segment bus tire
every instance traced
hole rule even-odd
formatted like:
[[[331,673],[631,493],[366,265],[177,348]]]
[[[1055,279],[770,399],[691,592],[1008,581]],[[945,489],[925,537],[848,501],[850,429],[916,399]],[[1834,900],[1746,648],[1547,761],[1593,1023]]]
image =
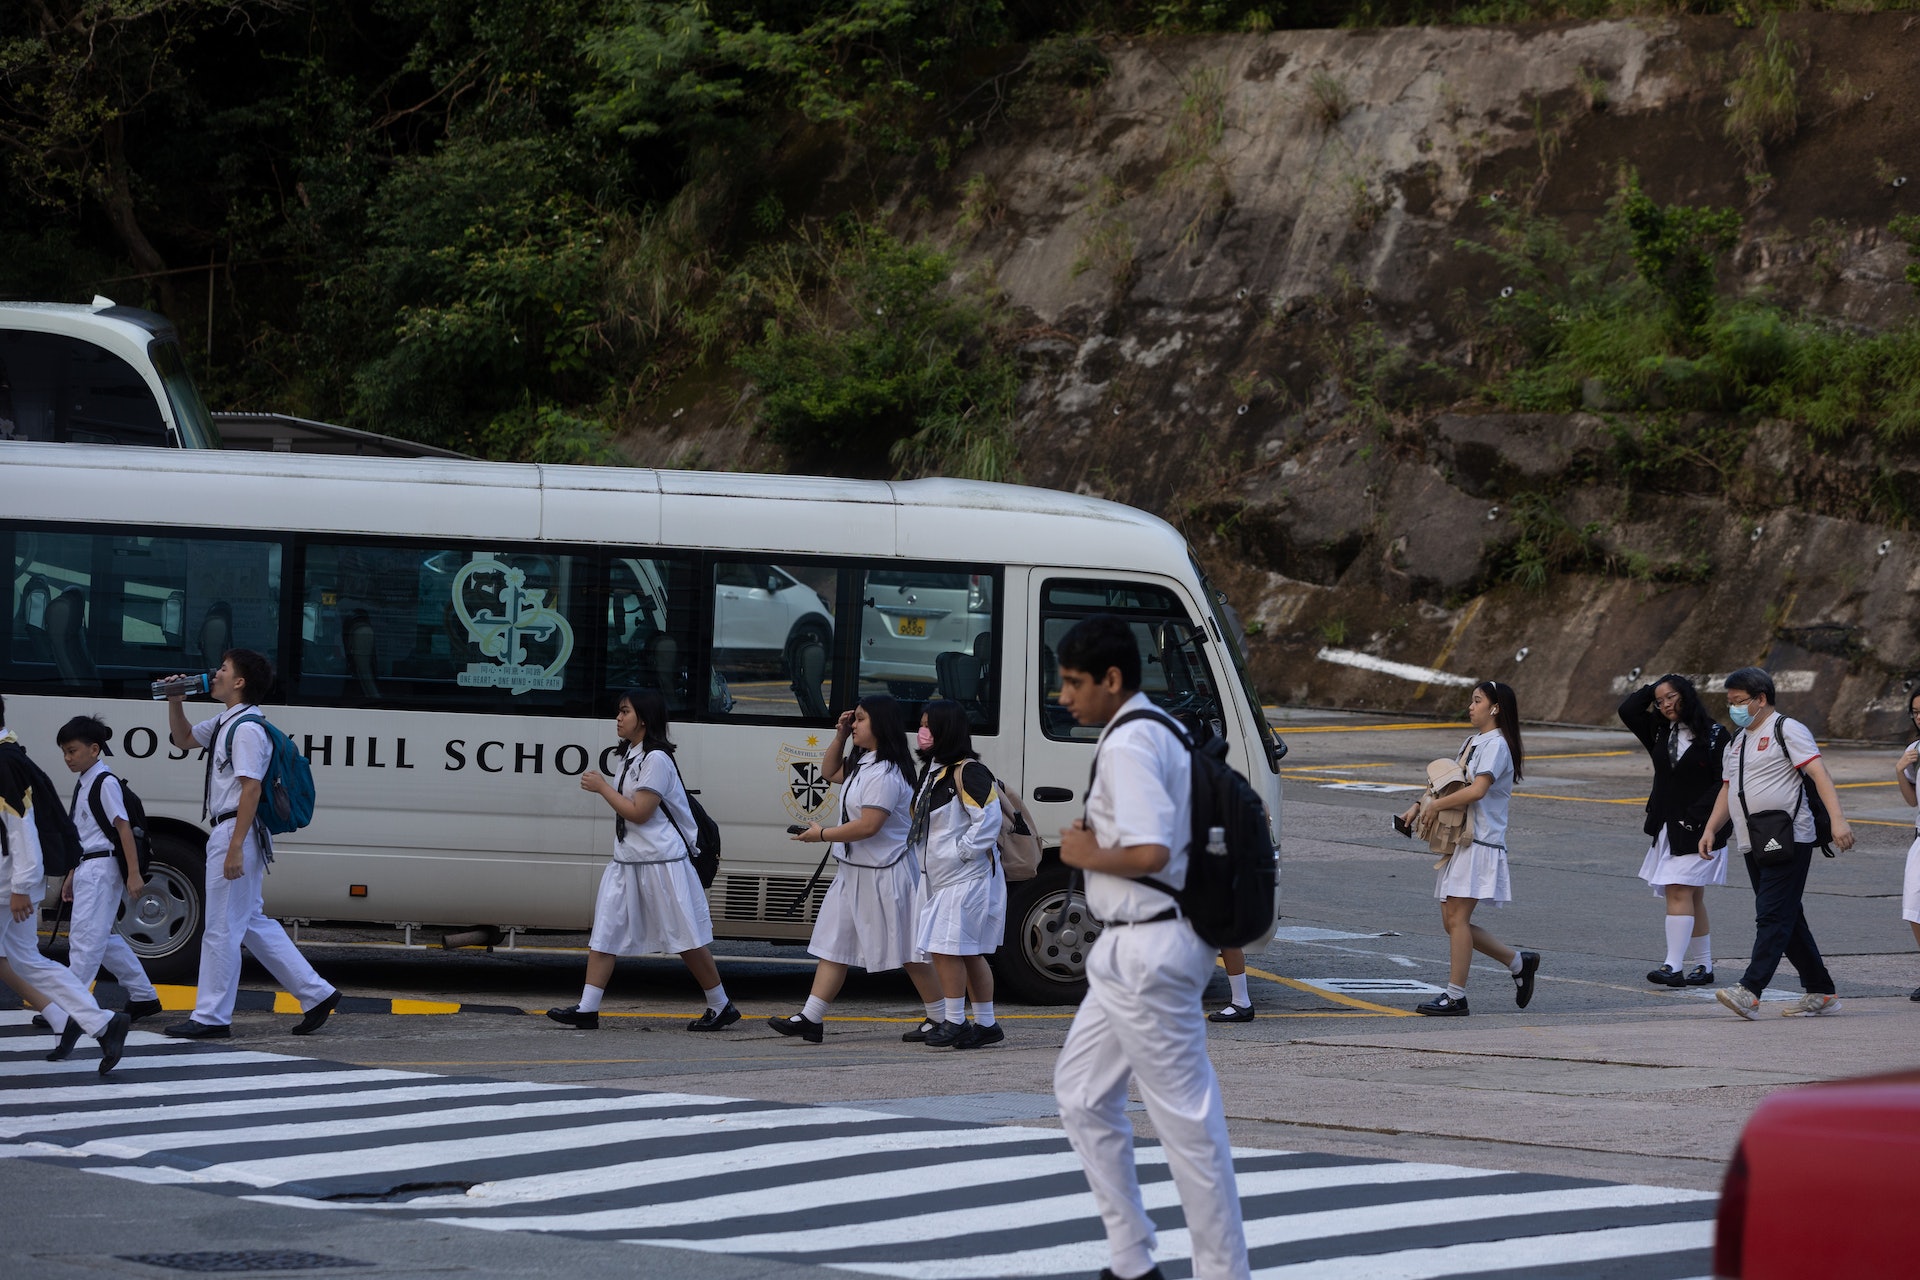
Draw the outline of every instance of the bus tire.
[[[1056,860],[1048,860],[1033,878],[1009,885],[1007,928],[1001,949],[993,959],[998,987],[1018,1001],[1036,1004],[1075,1004],[1086,994],[1085,958],[1100,929],[1087,909],[1082,892],[1074,890],[1069,904],[1069,869]],[[1066,921],[1061,922],[1062,905],[1066,905]]]
[[[153,853],[146,885],[140,895],[122,909],[118,928],[143,965],[151,982],[189,984],[197,980],[202,936],[205,928],[205,880],[207,859],[204,846],[197,846],[176,833],[157,830],[153,836]]]

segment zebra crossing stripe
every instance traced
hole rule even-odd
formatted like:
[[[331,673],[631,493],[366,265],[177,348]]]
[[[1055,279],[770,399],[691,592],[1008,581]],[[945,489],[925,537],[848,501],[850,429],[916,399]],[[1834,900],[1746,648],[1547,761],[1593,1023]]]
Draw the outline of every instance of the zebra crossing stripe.
[[[696,1250],[788,1254],[847,1252],[862,1248],[978,1234],[987,1235],[1004,1227],[1007,1206],[992,1205],[959,1212],[937,1211],[816,1229],[714,1240],[649,1237],[646,1242]],[[1329,1186],[1407,1182],[1457,1178],[1463,1174],[1493,1177],[1497,1172],[1436,1165],[1388,1164],[1237,1172],[1236,1180],[1241,1198]],[[1019,1213],[1023,1228],[1050,1222],[1096,1221],[1099,1213],[1090,1192],[1021,1201]],[[1180,1199],[1171,1180],[1143,1181],[1142,1194],[1147,1210],[1177,1207]],[[1136,1150],[1137,1166],[1164,1165],[1167,1157],[1160,1147]],[[1078,1159],[1070,1150],[1064,1157],[1074,1163],[1061,1172],[1078,1172]],[[1098,1244],[1100,1266],[1105,1265],[1105,1243]],[[854,1195],[846,1195],[842,1202],[859,1202]]]
[[[1536,1268],[1710,1249],[1715,1225],[1709,1220],[1616,1228],[1339,1258],[1322,1259],[1253,1271],[1254,1280],[1440,1280],[1444,1277],[1497,1269],[1521,1276]]]
[[[39,1103],[60,1104],[90,1101],[128,1100],[138,1098],[164,1099],[180,1097],[183,1086],[181,1081],[118,1082],[118,1069],[104,1082],[71,1086],[0,1090],[0,1108]],[[308,1071],[295,1074],[252,1075],[198,1079],[186,1083],[197,1094],[228,1092],[265,1092],[295,1086],[347,1085],[365,1082],[428,1079],[419,1073],[381,1069],[354,1069],[334,1071]],[[97,1073],[97,1061],[84,1064]],[[33,1126],[24,1123],[21,1131],[30,1131]]]
[[[251,1117],[259,1115],[262,1104],[256,1096],[214,1102],[170,1104],[62,1112],[23,1118],[0,1118],[0,1138],[9,1138],[28,1131],[43,1133],[113,1127],[119,1123],[140,1124],[162,1119],[169,1121],[206,1120],[238,1116]],[[559,1091],[566,1087],[535,1082],[487,1082],[423,1085],[349,1093],[330,1092],[274,1099],[275,1112],[366,1107],[518,1093]],[[196,1094],[203,1082],[195,1082]]]

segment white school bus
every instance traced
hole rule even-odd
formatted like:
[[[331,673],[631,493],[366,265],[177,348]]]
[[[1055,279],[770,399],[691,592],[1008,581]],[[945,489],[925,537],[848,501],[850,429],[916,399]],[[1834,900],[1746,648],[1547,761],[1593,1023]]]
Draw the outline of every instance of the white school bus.
[[[1128,618],[1143,650],[1145,690],[1163,706],[1213,724],[1279,824],[1278,742],[1263,718],[1229,614],[1170,525],[1123,505],[1030,488],[935,479],[894,483],[780,476],[18,444],[0,458],[0,552],[12,565],[10,605],[0,626],[0,684],[9,723],[45,764],[54,764],[56,727],[75,714],[99,713],[113,730],[112,762],[144,799],[156,833],[156,874],[120,926],[158,978],[191,974],[203,921],[202,753],[171,748],[152,678],[212,666],[230,646],[265,652],[279,676],[265,709],[311,759],[320,799],[312,826],[282,841],[266,887],[269,912],[296,921],[537,932],[585,930],[610,843],[608,811],[575,780],[615,759],[611,719],[619,690],[651,687],[667,698],[684,776],[723,830],[723,859],[709,894],[717,937],[803,942],[826,883],[800,901],[819,850],[787,840],[789,823],[838,819],[838,795],[820,773],[835,711],[880,691],[911,704],[944,695],[967,707],[984,760],[1027,799],[1048,842],[1082,810],[1094,737],[1058,707],[1054,644],[1077,619],[1102,611]],[[1069,879],[1051,851],[1038,877],[1011,886],[1007,937],[996,964],[1010,995],[1034,1001],[1075,997],[1096,925],[1077,906],[1060,919]]]

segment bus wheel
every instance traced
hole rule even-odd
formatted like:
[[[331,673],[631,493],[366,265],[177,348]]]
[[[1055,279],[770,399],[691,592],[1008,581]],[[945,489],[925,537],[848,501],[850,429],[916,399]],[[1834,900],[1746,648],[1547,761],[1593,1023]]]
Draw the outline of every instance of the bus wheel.
[[[119,927],[153,982],[192,983],[197,979],[201,941],[205,924],[204,882],[206,863],[205,851],[172,834],[160,831],[154,835],[150,873],[141,894],[122,909]]]
[[[994,958],[997,981],[1014,999],[1037,1004],[1077,1003],[1086,994],[1085,959],[1102,926],[1088,912],[1083,895],[1076,889],[1069,900],[1069,871],[1059,862],[1047,862],[1031,880],[1009,885],[1008,924],[1002,947]]]

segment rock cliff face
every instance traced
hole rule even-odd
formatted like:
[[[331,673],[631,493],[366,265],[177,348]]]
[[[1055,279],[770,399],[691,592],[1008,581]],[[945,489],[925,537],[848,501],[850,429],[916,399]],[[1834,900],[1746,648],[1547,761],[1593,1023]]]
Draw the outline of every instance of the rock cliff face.
[[[1375,373],[1418,386],[1422,368],[1473,368],[1473,311],[1504,286],[1490,260],[1457,247],[1487,233],[1487,199],[1590,225],[1630,164],[1658,202],[1744,207],[1746,226],[1726,287],[1764,290],[1846,323],[1879,330],[1914,315],[1905,246],[1884,231],[1892,215],[1920,210],[1920,186],[1894,182],[1920,163],[1920,20],[1883,15],[1809,15],[1784,24],[1802,54],[1800,131],[1764,154],[1764,175],[1723,136],[1727,82],[1750,32],[1708,18],[1536,27],[1303,32],[1106,47],[1105,82],[988,127],[952,173],[903,175],[893,217],[909,233],[949,243],[1030,318],[1018,438],[1027,479],[1156,509],[1184,528],[1248,621],[1256,675],[1271,698],[1300,703],[1453,711],[1464,692],[1450,683],[1382,672],[1390,662],[1514,683],[1528,717],[1600,722],[1627,688],[1664,671],[1714,674],[1754,661],[1788,672],[1786,704],[1824,733],[1891,736],[1903,725],[1904,693],[1920,675],[1920,536],[1873,524],[1869,511],[1920,510],[1920,461],[1814,451],[1786,425],[1637,419],[1627,414],[1503,415],[1405,410]],[[633,442],[647,460],[670,461],[697,441],[706,463],[742,457],[747,441],[716,409]],[[1666,440],[1718,440],[1716,450],[1648,447],[1650,430]]]

